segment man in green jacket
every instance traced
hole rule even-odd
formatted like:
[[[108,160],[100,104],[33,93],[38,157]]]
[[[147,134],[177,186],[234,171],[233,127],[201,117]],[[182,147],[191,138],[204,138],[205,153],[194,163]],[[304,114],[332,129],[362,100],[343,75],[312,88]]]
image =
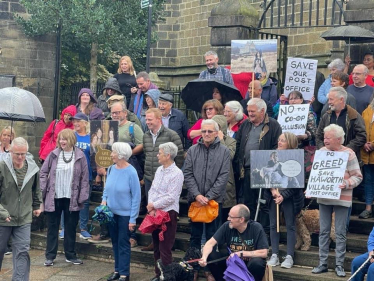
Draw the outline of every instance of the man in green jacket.
[[[32,157],[28,152],[28,142],[23,138],[19,137],[14,139],[11,145],[10,154],[5,157],[0,163],[0,261],[0,270],[9,238],[12,237],[13,257],[13,273],[12,280],[25,281],[29,281],[30,263],[30,258],[28,253],[30,246],[30,236],[32,216],[39,216],[41,212],[40,206],[41,204],[41,194],[39,186],[39,169]]]

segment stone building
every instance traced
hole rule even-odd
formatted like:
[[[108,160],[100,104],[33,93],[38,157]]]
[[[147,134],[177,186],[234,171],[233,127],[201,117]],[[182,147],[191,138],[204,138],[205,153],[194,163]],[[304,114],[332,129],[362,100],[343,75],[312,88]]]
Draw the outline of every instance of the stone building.
[[[24,35],[22,31],[16,23],[14,19],[14,12],[21,14],[25,14],[25,10],[18,2],[18,0],[4,0],[0,2],[0,88],[10,86],[16,86],[32,92],[38,97],[43,106],[47,121],[47,123],[37,123],[15,122],[15,129],[18,136],[22,136],[26,138],[30,145],[30,150],[36,158],[37,157],[41,138],[47,126],[52,118],[52,109],[54,89],[55,57],[55,36],[43,36],[31,38]],[[10,125],[10,121],[0,120],[0,129],[7,125]]]

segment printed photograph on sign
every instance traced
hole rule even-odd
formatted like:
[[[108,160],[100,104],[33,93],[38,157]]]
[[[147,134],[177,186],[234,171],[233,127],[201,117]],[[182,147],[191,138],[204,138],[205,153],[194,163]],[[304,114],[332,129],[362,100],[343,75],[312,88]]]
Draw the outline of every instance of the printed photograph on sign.
[[[314,90],[318,60],[303,59],[299,58],[288,58],[284,90],[284,93],[286,97],[293,91],[298,91],[302,93],[305,100],[309,101],[314,96]]]
[[[341,190],[338,186],[344,182],[344,176],[348,160],[349,154],[348,152],[341,152],[321,150],[317,150],[314,159],[311,172],[310,174],[306,191],[306,196],[319,198],[334,199],[340,199]]]
[[[280,105],[279,110],[278,119],[277,119],[282,129],[282,132],[290,132],[296,135],[301,135],[305,134],[310,105],[308,104],[295,104],[293,105]]]
[[[91,162],[96,162],[96,164],[103,167],[110,166],[112,162],[110,155],[112,149],[111,148],[114,142],[118,141],[118,121],[108,120],[91,120],[90,123],[90,132],[91,144],[90,148],[91,156]],[[96,157],[98,153],[99,157]]]
[[[300,149],[294,149],[290,150],[252,150],[250,153],[251,177],[251,188],[304,188],[305,175],[304,174],[304,151]]]
[[[251,72],[260,73],[267,76],[271,73],[277,71],[277,39],[271,39],[267,40],[231,40],[231,73]]]

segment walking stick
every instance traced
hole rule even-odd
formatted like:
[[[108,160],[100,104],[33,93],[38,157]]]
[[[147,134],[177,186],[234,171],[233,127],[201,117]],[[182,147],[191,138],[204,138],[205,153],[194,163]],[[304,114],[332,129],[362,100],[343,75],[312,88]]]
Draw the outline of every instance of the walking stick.
[[[276,210],[277,224],[277,233],[278,233],[280,232],[279,227],[279,204],[276,204]],[[277,187],[277,192],[278,194],[279,190]]]
[[[359,270],[363,270],[361,269],[364,268],[366,264],[370,261],[370,259],[374,258],[374,255],[370,255],[372,256],[369,256],[365,262],[359,267],[353,275],[351,275],[351,277],[347,280],[349,281],[353,279],[351,278],[354,278],[357,273],[361,271]]]
[[[262,199],[261,200],[262,192],[262,188],[260,188],[258,199],[258,201],[256,211],[255,217],[254,221],[257,221],[258,214],[259,212],[261,202],[262,204],[266,203],[266,201]]]

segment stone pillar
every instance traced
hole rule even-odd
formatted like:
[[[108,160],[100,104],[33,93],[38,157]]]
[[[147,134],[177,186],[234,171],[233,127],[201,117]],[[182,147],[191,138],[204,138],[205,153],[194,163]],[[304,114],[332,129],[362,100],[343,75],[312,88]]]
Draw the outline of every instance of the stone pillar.
[[[374,32],[374,16],[373,18],[374,10],[374,0],[354,0],[347,3],[344,19],[347,25],[356,25]],[[374,43],[359,43],[353,44],[351,43],[350,51],[350,55],[352,60],[352,64],[357,64],[362,63],[363,58],[365,53],[369,51],[374,52]],[[345,55],[348,51],[347,45],[345,48]]]
[[[215,48],[220,59],[220,63],[225,65],[230,64],[231,58],[231,40],[236,40],[255,39],[255,26],[256,28],[259,20],[259,15],[256,9],[250,4],[248,0],[224,0],[213,9],[212,8],[211,15],[208,20],[208,24],[211,28],[211,46]]]

